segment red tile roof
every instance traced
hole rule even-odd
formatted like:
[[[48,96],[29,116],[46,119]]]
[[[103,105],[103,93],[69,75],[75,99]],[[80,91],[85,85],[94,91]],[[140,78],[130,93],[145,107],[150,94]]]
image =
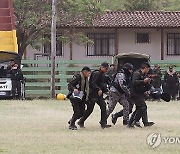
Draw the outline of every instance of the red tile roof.
[[[126,28],[131,27],[173,27],[177,28],[180,27],[180,11],[174,12],[153,11],[131,11],[133,12],[125,11],[109,11],[97,18],[92,21],[93,27],[122,27]],[[69,26],[74,25],[78,27],[89,27],[85,24],[84,20],[80,19],[81,20],[75,20],[68,23],[69,22],[63,22],[65,23],[60,25],[62,26]]]

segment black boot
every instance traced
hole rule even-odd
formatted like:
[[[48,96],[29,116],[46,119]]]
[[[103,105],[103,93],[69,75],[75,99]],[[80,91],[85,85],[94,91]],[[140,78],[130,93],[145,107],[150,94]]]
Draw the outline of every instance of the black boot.
[[[80,128],[85,128],[84,123],[80,123],[80,121],[78,121],[77,124],[78,124]]]
[[[69,129],[73,130],[77,130],[77,126],[75,125],[69,125]]]
[[[126,120],[123,120],[123,125],[125,126],[129,124],[130,123]]]
[[[141,127],[140,122],[135,122],[134,126],[135,125],[137,127],[142,128],[142,125]]]
[[[117,121],[117,116],[116,118],[114,114],[112,114],[111,117],[112,123],[115,125]]]
[[[144,127],[149,127],[155,124],[154,122],[148,122],[144,124]]]
[[[106,125],[101,125],[102,130],[103,129],[106,128],[110,128],[112,126],[110,125],[104,124]]]

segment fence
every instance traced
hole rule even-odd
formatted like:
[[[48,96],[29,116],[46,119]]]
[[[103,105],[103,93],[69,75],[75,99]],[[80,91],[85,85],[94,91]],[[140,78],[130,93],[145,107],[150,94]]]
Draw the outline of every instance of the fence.
[[[22,60],[22,63],[24,67],[22,69],[23,73],[26,78],[26,96],[33,97],[39,97],[41,96],[50,97],[50,83],[51,65],[51,61],[49,60]],[[56,62],[55,86],[56,90],[55,89],[56,94],[61,93],[66,94],[68,93],[67,86],[68,81],[71,79],[73,75],[81,70],[83,66],[88,66],[93,70],[98,68],[101,63],[105,60],[71,60],[63,61],[64,60]],[[160,65],[163,72],[167,69],[169,65],[174,65],[176,71],[180,71],[180,62],[178,61],[152,61],[151,63],[152,65],[156,64]],[[110,60],[106,60],[107,62],[111,63],[111,61]]]
[[[22,60],[22,64],[23,66],[22,70],[25,78],[26,78],[26,96],[35,97],[39,96],[43,96],[50,97],[50,87],[51,67],[51,61],[49,60]],[[56,62],[55,85],[56,91],[55,89],[56,94],[61,93],[66,94],[68,93],[67,86],[68,82],[73,76],[73,75],[81,70],[83,66],[88,66],[93,70],[98,68],[101,63],[105,60],[75,60],[63,61],[64,60]],[[110,60],[106,60],[106,61],[110,63],[111,62]]]

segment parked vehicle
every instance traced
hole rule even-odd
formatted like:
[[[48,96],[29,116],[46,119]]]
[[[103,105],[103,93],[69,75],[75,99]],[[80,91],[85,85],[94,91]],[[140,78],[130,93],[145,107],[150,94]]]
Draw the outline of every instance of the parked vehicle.
[[[124,54],[119,54],[114,57],[114,64],[118,72],[121,68],[122,68],[123,64],[127,63],[131,63],[134,67],[134,71],[135,70],[139,69],[142,63],[146,62],[150,63],[150,56],[145,54],[135,53],[122,53]]]
[[[11,76],[8,72],[8,68],[9,64],[10,61],[14,60],[18,63],[20,63],[19,60],[18,54],[10,52],[0,51],[0,70],[1,68],[0,73],[0,98],[12,98],[12,83]],[[24,78],[21,82],[21,98],[24,99],[25,97],[25,82]]]

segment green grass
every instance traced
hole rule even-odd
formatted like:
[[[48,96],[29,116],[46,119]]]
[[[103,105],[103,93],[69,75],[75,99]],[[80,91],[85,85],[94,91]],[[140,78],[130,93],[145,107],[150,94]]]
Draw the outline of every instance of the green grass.
[[[175,153],[180,154],[180,144],[167,144],[163,143],[158,147],[154,149],[149,148],[146,142],[146,139],[149,134],[154,132],[161,133],[161,135],[165,137],[170,136],[180,137],[180,102],[148,102],[148,111],[149,119],[156,123],[152,128],[143,128],[129,129],[123,126],[122,125],[122,119],[120,118],[116,125],[111,128],[102,130],[99,125],[100,113],[99,107],[96,105],[94,112],[85,123],[86,129],[79,129],[76,131],[72,131],[68,129],[67,121],[69,120],[72,114],[72,108],[69,101],[46,100],[18,101],[8,101],[0,100],[0,153],[52,153],[69,154],[73,153],[94,154],[113,154],[117,153],[136,154],[153,154],[151,153],[163,154],[167,153],[171,154]],[[121,109],[121,105],[117,104],[116,110]],[[111,123],[110,118],[108,123]]]

